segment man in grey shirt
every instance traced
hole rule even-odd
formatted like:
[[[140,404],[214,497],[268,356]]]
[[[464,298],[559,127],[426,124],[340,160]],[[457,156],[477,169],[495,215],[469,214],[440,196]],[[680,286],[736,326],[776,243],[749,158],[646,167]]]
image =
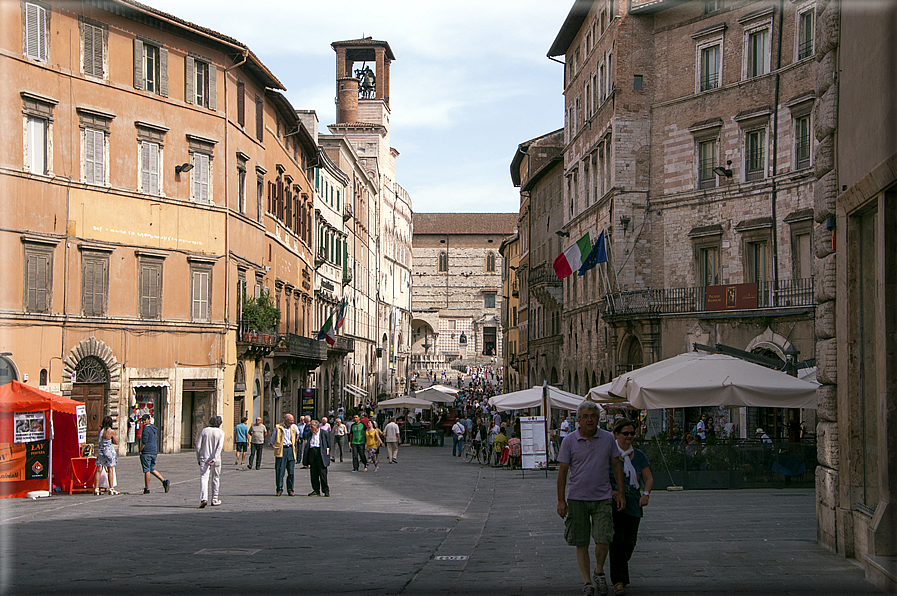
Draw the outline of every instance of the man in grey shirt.
[[[250,437],[250,447],[251,451],[248,465],[248,469],[252,469],[254,461],[256,470],[260,469],[260,465],[261,461],[264,444],[267,434],[267,430],[260,417],[256,417],[254,425],[250,427],[249,431]]]

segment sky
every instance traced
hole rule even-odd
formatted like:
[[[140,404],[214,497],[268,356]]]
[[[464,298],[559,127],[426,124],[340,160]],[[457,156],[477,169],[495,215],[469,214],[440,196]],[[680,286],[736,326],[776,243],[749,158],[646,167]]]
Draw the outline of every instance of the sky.
[[[545,57],[574,0],[338,0],[331,2],[304,0],[141,0],[150,6],[232,37],[247,45],[287,88],[285,94],[295,108],[316,110],[322,133],[335,121],[335,56],[330,42],[368,37],[388,42],[396,58],[390,69],[391,144],[399,153],[396,165],[396,180],[410,194],[414,212],[519,212],[519,192],[510,179],[510,164],[520,143],[563,127],[563,66]]]

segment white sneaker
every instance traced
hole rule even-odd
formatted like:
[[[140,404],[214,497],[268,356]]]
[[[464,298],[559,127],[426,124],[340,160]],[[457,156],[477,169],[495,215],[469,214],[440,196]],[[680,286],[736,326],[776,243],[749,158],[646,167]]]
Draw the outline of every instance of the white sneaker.
[[[593,572],[592,576],[592,580],[595,587],[596,591],[599,596],[605,596],[609,593],[606,575],[600,575],[594,572]]]
[[[219,500],[213,500],[211,503],[212,506],[218,506],[222,505],[222,502]]]

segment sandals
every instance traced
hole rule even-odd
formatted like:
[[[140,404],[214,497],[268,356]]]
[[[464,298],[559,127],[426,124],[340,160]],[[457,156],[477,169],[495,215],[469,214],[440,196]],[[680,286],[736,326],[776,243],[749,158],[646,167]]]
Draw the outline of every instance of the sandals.
[[[624,596],[626,593],[624,584],[621,582],[619,582],[614,585],[614,592],[615,596]]]
[[[109,492],[110,495],[119,495],[122,494],[118,491],[114,489],[110,489]]]

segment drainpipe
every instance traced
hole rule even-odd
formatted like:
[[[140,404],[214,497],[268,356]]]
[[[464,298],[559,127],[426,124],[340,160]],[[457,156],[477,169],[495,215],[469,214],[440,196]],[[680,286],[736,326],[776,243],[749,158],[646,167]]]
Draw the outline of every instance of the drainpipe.
[[[771,160],[772,176],[771,210],[772,214],[772,241],[773,275],[774,286],[772,306],[778,306],[779,280],[779,274],[777,208],[777,186],[776,182],[777,166],[778,131],[778,113],[780,90],[782,52],[783,8],[784,0],[779,0],[778,19],[776,71],[773,114],[772,156]]]

